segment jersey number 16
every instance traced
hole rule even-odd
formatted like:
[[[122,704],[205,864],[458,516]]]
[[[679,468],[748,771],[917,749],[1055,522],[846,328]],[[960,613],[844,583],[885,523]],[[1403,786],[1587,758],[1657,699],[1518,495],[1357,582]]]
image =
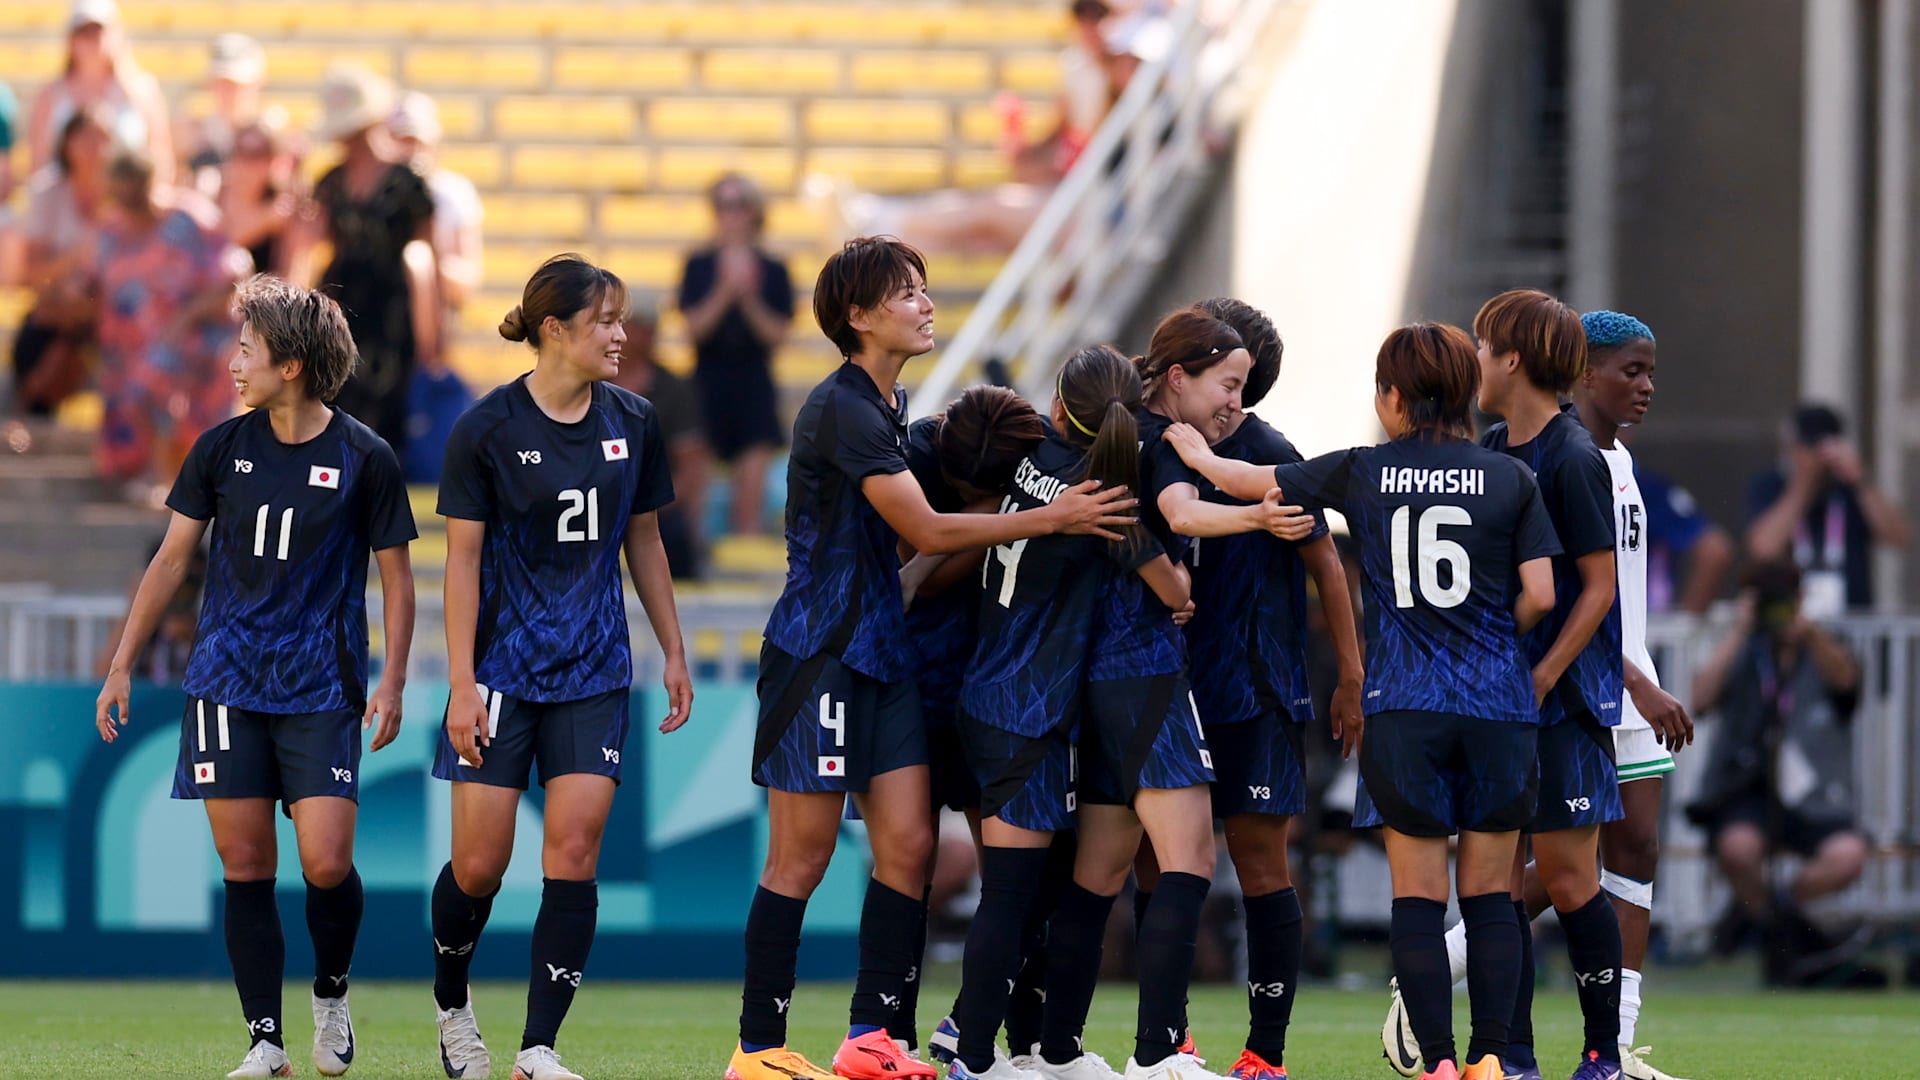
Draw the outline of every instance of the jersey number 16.
[[[1471,569],[1468,551],[1457,542],[1441,539],[1437,532],[1442,525],[1472,525],[1472,519],[1467,510],[1459,506],[1435,505],[1421,512],[1418,523],[1418,590],[1430,607],[1446,609],[1461,605],[1471,593]],[[1414,557],[1410,523],[1412,507],[1402,506],[1394,511],[1390,520],[1390,550],[1396,607],[1409,608],[1414,606],[1414,576],[1411,566]],[[1440,584],[1439,567],[1443,563],[1450,569],[1450,583],[1443,589]]]

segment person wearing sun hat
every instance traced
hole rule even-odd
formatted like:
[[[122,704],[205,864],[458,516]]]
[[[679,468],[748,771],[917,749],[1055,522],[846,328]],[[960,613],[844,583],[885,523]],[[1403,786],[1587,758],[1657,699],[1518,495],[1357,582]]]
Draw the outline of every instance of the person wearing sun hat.
[[[483,216],[481,197],[471,179],[439,165],[434,156],[443,133],[438,109],[432,98],[420,91],[403,94],[387,125],[403,159],[425,178],[434,205],[433,245],[438,264],[442,303],[450,313],[457,311],[466,298],[479,288],[483,261],[481,228]]]
[[[74,114],[88,107],[99,107],[119,145],[144,149],[157,165],[156,179],[164,185],[173,175],[173,149],[166,104],[156,80],[134,62],[122,28],[118,5],[112,0],[75,0],[68,15],[66,56],[59,77],[44,85],[34,99],[27,130],[31,170],[39,170],[53,160],[60,134]]]
[[[176,131],[184,171],[192,177],[192,185],[213,198],[218,192],[220,166],[231,156],[237,133],[257,125],[277,132],[285,126],[285,109],[269,106],[262,100],[267,69],[265,51],[257,40],[242,33],[222,33],[214,38],[209,51],[205,86],[214,107],[209,115],[182,119]]]
[[[361,365],[338,398],[343,409],[375,430],[403,455],[406,438],[407,394],[413,372],[422,361],[437,363],[437,290],[432,254],[433,203],[427,184],[402,158],[386,127],[396,99],[390,82],[362,67],[341,64],[328,72],[321,85],[321,114],[313,130],[317,139],[340,144],[342,161],[318,180],[313,195],[315,213],[307,240],[326,239],[332,251],[330,264],[318,275],[317,287],[341,303],[361,357]],[[408,258],[408,247],[417,242],[423,257]],[[424,289],[429,303],[415,303]]]

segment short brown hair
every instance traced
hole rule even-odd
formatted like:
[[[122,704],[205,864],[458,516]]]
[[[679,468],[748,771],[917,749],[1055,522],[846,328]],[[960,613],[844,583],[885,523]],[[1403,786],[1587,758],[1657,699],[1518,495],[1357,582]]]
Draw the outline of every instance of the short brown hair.
[[[1242,408],[1251,408],[1265,398],[1276,382],[1282,366],[1284,343],[1276,328],[1264,313],[1243,301],[1228,297],[1217,297],[1200,302],[1195,307],[1232,327],[1240,336],[1252,359],[1252,367],[1242,392]]]
[[[256,275],[239,286],[235,306],[244,325],[249,327],[267,351],[270,362],[277,365],[297,360],[303,363],[305,390],[312,399],[332,401],[348,381],[358,362],[357,350],[340,305],[332,298],[272,276]]]
[[[1150,399],[1157,393],[1170,368],[1178,366],[1190,375],[1198,375],[1222,361],[1235,350],[1245,347],[1243,340],[1233,327],[1196,304],[1172,312],[1161,320],[1152,334],[1147,355],[1133,360],[1145,385],[1145,395]]]
[[[566,323],[584,310],[596,309],[611,295],[624,318],[630,294],[623,281],[609,270],[596,266],[580,254],[569,252],[549,257],[534,273],[523,290],[523,299],[504,318],[497,331],[505,340],[517,342],[523,341],[538,350],[541,327],[548,315]]]
[[[1025,398],[1008,388],[982,385],[968,389],[945,408],[934,438],[934,450],[941,473],[951,483],[959,483],[986,492],[1002,492],[1010,486],[1018,463],[1045,437],[1045,423]]]
[[[1479,386],[1479,367],[1473,342],[1463,330],[1448,324],[1422,322],[1401,327],[1388,334],[1376,357],[1376,385],[1383,393],[1390,388],[1399,391],[1412,431],[1470,439],[1473,433],[1471,410]]]
[[[1478,312],[1473,323],[1474,334],[1497,356],[1516,351],[1528,379],[1534,386],[1557,393],[1566,393],[1586,368],[1586,337],[1578,313],[1557,298],[1536,289],[1514,289],[1488,300]]]
[[[814,315],[822,330],[847,359],[860,350],[859,332],[848,322],[853,309],[875,309],[891,292],[908,284],[916,271],[923,282],[927,279],[925,258],[919,251],[893,236],[877,236],[849,239],[839,251],[830,256],[817,277],[813,297]]]

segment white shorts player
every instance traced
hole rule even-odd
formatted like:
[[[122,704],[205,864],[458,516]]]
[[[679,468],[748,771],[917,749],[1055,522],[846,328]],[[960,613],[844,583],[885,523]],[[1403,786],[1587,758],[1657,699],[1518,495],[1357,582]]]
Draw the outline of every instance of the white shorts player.
[[[1601,450],[1612,474],[1613,499],[1616,515],[1616,565],[1624,657],[1657,686],[1659,679],[1646,644],[1648,543],[1646,507],[1634,474],[1633,460],[1629,451],[1617,441],[1613,447]],[[1662,746],[1646,718],[1637,709],[1630,694],[1623,694],[1620,723],[1614,729],[1616,765],[1620,784],[1662,775],[1675,769],[1672,753]]]

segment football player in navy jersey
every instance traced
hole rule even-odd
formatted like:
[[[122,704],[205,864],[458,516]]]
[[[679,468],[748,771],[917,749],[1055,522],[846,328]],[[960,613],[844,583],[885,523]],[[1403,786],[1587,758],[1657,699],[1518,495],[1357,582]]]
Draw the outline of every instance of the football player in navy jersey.
[[[1237,535],[1210,531],[1202,514],[1226,509],[1268,517],[1267,507],[1236,504],[1181,463],[1169,447],[1157,457],[1155,502],[1175,532],[1194,537],[1187,550],[1196,611],[1185,627],[1195,704],[1206,725],[1216,774],[1212,800],[1242,889],[1248,959],[1249,1032],[1242,1054],[1227,1073],[1236,1080],[1276,1080],[1284,1075],[1283,1055],[1304,945],[1302,908],[1290,875],[1287,832],[1291,816],[1306,808],[1300,732],[1313,713],[1306,673],[1307,578],[1310,573],[1325,604],[1340,673],[1331,702],[1331,729],[1349,753],[1360,740],[1362,663],[1349,590],[1341,559],[1321,517],[1278,512]],[[1216,455],[1271,466],[1304,460],[1283,434],[1246,410],[1262,400],[1278,378],[1284,345],[1267,316],[1236,298],[1214,298],[1166,319],[1149,350],[1149,360],[1176,347],[1178,328],[1206,315],[1237,332],[1252,362],[1243,376],[1237,354],[1195,376],[1181,367],[1170,371],[1149,407],[1167,419],[1187,422],[1207,436]],[[1144,914],[1158,877],[1149,845],[1136,865],[1136,918]]]
[[[1142,528],[1126,541],[1115,544],[1092,537],[1043,537],[996,546],[986,560],[980,604],[979,641],[965,670],[957,728],[969,764],[981,785],[981,900],[968,934],[956,1020],[959,1031],[949,1080],[1019,1080],[1029,1074],[998,1053],[994,1043],[1022,962],[1023,930],[1046,875],[1054,832],[1073,828],[1077,804],[1076,759],[1094,772],[1116,770],[1133,749],[1101,738],[1080,714],[1091,638],[1100,607],[1116,578],[1135,578],[1154,597],[1164,618],[1189,602],[1187,575]],[[1138,436],[1134,415],[1141,399],[1141,383],[1130,362],[1109,347],[1082,349],[1062,368],[1048,436],[1020,463],[999,507],[1010,515],[1046,505],[1087,477],[1132,489],[1139,477]],[[1059,1009],[1078,998],[1069,985],[1049,983],[1045,1027]],[[1095,1055],[1080,1057],[1079,1075],[1112,1074]],[[1166,974],[1143,970],[1142,980]],[[1076,758],[1075,727],[1083,754]]]
[[[1396,976],[1432,1078],[1499,1078],[1519,975],[1519,927],[1506,890],[1520,830],[1534,815],[1537,708],[1517,634],[1552,608],[1551,557],[1559,548],[1532,477],[1518,463],[1472,444],[1469,410],[1478,378],[1471,340],[1455,327],[1418,323],[1389,334],[1377,357],[1375,410],[1391,441],[1271,468],[1216,456],[1196,429],[1177,424],[1165,436],[1191,466],[1230,496],[1251,500],[1277,485],[1305,506],[1341,509],[1360,549],[1368,598],[1368,651],[1363,698],[1367,715],[1356,825],[1383,824],[1395,895],[1390,933]],[[1464,1074],[1458,1067],[1453,1041],[1443,929],[1447,895],[1447,836],[1460,834],[1456,879],[1468,929],[1472,1035]]]
[[[1612,730],[1620,721],[1623,684],[1621,621],[1617,598],[1612,471],[1573,407],[1558,400],[1586,370],[1586,338],[1577,313],[1546,293],[1521,288],[1490,299],[1475,317],[1483,410],[1505,418],[1483,434],[1481,445],[1518,459],[1533,472],[1564,553],[1555,559],[1556,607],[1524,640],[1541,709],[1539,813],[1529,828],[1538,875],[1565,931],[1584,1021],[1585,1045],[1575,1078],[1601,1080],[1620,1068],[1618,1037],[1622,942],[1616,913],[1599,885],[1599,826],[1622,817]],[[1512,1065],[1533,1070],[1530,978],[1524,978],[1514,1020]],[[1511,887],[1522,924],[1525,969],[1533,969],[1523,887],[1524,855],[1518,855]]]
[[[933,310],[920,253],[896,239],[862,237],[850,241],[824,265],[814,288],[815,317],[846,362],[811,392],[796,418],[788,479],[786,585],[769,619],[759,669],[760,720],[751,773],[768,789],[768,858],[747,919],[740,1041],[727,1069],[729,1080],[799,1080],[836,1075],[854,1080],[934,1076],[935,1069],[911,1058],[886,1032],[914,963],[914,948],[932,839],[926,736],[913,676],[914,650],[904,624],[897,539],[928,555],[995,546],[1062,531],[1118,538],[1112,528],[1133,523],[1131,496],[1088,479],[1044,506],[1014,514],[939,513],[908,471],[904,390],[896,380],[908,360],[933,349]],[[847,1035],[829,1072],[786,1047],[786,1024],[806,903],[829,863],[849,793],[867,823],[874,864],[861,918],[860,960]]]
[[[343,312],[333,300],[273,278],[255,277],[239,290],[240,350],[228,366],[247,412],[206,432],[195,443],[166,502],[173,513],[166,536],[139,587],[97,705],[96,725],[109,743],[128,719],[129,672],[211,526],[212,540],[196,642],[182,685],[188,695],[172,797],[204,800],[225,881],[225,935],[251,1048],[231,1077],[290,1076],[280,1004],[285,948],[274,894],[277,863],[275,802],[283,803],[296,828],[315,954],[313,1065],[324,1076],[342,1075],[355,1058],[346,984],[363,908],[363,889],[352,861],[362,730],[378,722],[372,746],[380,750],[397,736],[415,611],[407,543],[417,535],[397,459],[388,444],[345,412],[330,406],[357,361]],[[372,551],[381,576],[385,653],[382,681],[368,693],[367,554]]]
[[[499,329],[504,339],[525,342],[537,352],[534,370],[485,396],[457,421],[448,443],[438,508],[447,521],[446,613],[451,693],[433,774],[452,783],[452,859],[440,872],[431,903],[442,1064],[451,1077],[487,1076],[490,1065],[473,1014],[467,982],[472,955],[512,852],[516,811],[534,767],[544,788],[543,896],[533,929],[527,1015],[513,1080],[579,1080],[560,1063],[553,1047],[591,950],[597,915],[596,869],[602,834],[620,777],[632,681],[631,647],[619,565],[622,552],[664,658],[668,713],[659,730],[673,732],[688,720],[692,690],[657,516],[674,497],[660,422],[650,402],[607,382],[618,372],[627,290],[616,276],[576,255],[563,253],[542,264]]]

